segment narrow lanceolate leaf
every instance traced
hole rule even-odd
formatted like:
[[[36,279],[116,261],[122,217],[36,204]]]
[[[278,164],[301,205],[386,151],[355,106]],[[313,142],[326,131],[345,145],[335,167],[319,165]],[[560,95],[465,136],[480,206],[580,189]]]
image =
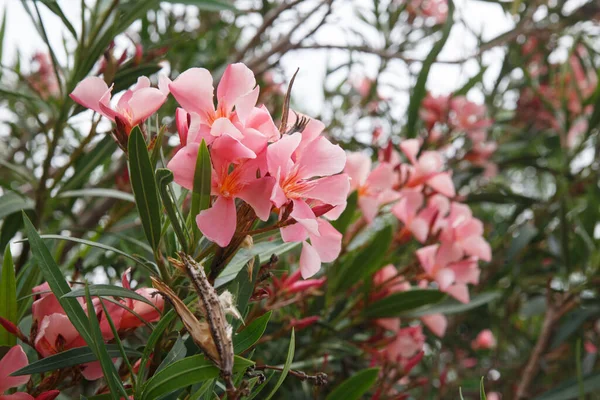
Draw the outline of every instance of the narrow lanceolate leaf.
[[[355,212],[357,208],[358,202],[358,191],[354,191],[348,198],[346,207],[342,213],[337,220],[330,222],[340,233],[344,234],[351,223],[353,221]]]
[[[446,295],[440,291],[434,290],[418,289],[394,293],[383,299],[370,304],[366,310],[366,316],[373,318],[378,318],[397,317],[403,312],[415,309],[427,304],[431,304],[441,301]]]
[[[17,371],[12,374],[13,376],[22,375],[29,375],[42,373],[83,364],[96,361],[98,360],[91,348],[86,346],[67,350],[51,356],[40,359]],[[121,352],[117,345],[107,344],[106,346],[109,356],[113,358],[121,356]],[[125,352],[130,357],[137,358],[141,357],[141,353],[133,349],[125,348]]]
[[[129,298],[143,302],[155,308],[154,304],[148,299],[132,290],[117,286],[102,284],[96,285],[88,285],[88,290],[92,296],[101,296],[114,297]],[[76,289],[64,295],[65,298],[72,297],[86,297],[86,288]]]
[[[237,354],[241,353],[253,346],[261,338],[265,331],[270,318],[272,314],[272,311],[269,312],[256,319],[253,321],[237,335],[233,338],[234,348],[234,353]]]
[[[161,231],[160,204],[155,179],[154,172],[143,136],[139,128],[135,126],[130,135],[128,145],[130,179],[141,221],[148,241],[154,250],[158,249]]]
[[[6,191],[0,198],[0,219],[19,211],[22,210],[32,209],[34,205],[33,201],[28,198],[20,196],[14,192]]]
[[[209,360],[202,355],[195,355],[175,362],[166,367],[147,381],[142,390],[140,397],[141,400],[147,400],[155,399],[179,389],[187,387],[209,379],[219,378],[220,370]],[[235,357],[233,372],[243,372],[247,368],[255,364],[251,361],[240,357]]]
[[[0,317],[1,317],[17,325],[17,310],[16,283],[14,266],[11,251],[8,245],[5,250],[0,278]],[[16,337],[7,331],[2,327],[0,327],[0,346],[14,346],[16,343]]]
[[[283,383],[289,372],[291,368],[291,365],[293,361],[295,350],[295,332],[293,328],[290,339],[290,343],[288,349],[287,357],[279,378],[275,386],[270,393],[266,399],[267,400],[271,399],[276,393],[279,388]]]
[[[430,70],[444,46],[450,34],[453,24],[453,17],[454,5],[452,0],[448,0],[448,16],[442,31],[442,37],[435,44],[425,59],[413,90],[411,94],[410,101],[408,109],[407,134],[409,138],[415,137],[417,133],[417,123],[419,111],[422,101],[426,94],[426,84]]]
[[[157,373],[171,364],[179,360],[183,359],[186,355],[187,351],[187,347],[185,346],[185,342],[180,335],[178,336],[176,341],[171,349],[159,366],[156,371]]]
[[[63,298],[64,295],[70,292],[70,288],[63,276],[62,272],[27,216],[23,212],[23,217],[25,230],[29,240],[32,252],[37,262],[37,266],[42,272],[43,277],[48,283],[50,288],[57,298],[71,322],[85,341],[87,343],[93,343],[92,337],[89,328],[89,322],[87,316],[76,298]]]
[[[379,368],[370,368],[358,372],[343,382],[338,386],[327,396],[326,400],[344,399],[345,400],[358,400],[373,386],[377,379]]]
[[[192,197],[191,210],[192,224],[195,238],[199,238],[198,229],[195,220],[196,216],[203,210],[207,209],[210,205],[211,181],[211,165],[210,154],[204,138],[199,147],[195,168]]]
[[[501,292],[489,292],[476,295],[472,297],[469,303],[465,304],[452,299],[435,304],[429,304],[410,311],[401,313],[403,317],[419,317],[434,314],[439,314],[450,315],[465,312],[487,304],[497,299],[501,296]]]
[[[123,200],[131,202],[135,202],[135,198],[129,193],[113,189],[103,188],[88,188],[84,189],[65,191],[60,193],[58,197],[62,198],[71,197],[83,198],[84,197],[91,197],[114,198],[119,200]]]
[[[392,226],[388,226],[376,233],[370,243],[358,253],[351,263],[342,266],[336,277],[334,286],[336,291],[342,291],[365,279],[370,277],[374,273],[382,267],[385,255],[391,243],[393,236]]]
[[[167,0],[167,2],[197,6],[200,10],[211,11],[219,11],[226,10],[235,11],[236,9],[233,3],[228,1],[222,0]]]
[[[168,217],[175,233],[181,245],[184,252],[188,252],[189,238],[189,233],[185,227],[185,223],[173,198],[169,190],[169,185],[173,180],[173,174],[169,169],[161,168],[156,171],[156,180],[160,195]]]
[[[88,287],[86,284],[86,300],[89,319],[90,333],[93,338],[93,342],[87,342],[89,346],[93,349],[100,363],[104,376],[104,377],[112,395],[113,399],[118,400],[120,397],[119,393],[127,399],[128,396],[123,385],[106,347],[94,306]]]

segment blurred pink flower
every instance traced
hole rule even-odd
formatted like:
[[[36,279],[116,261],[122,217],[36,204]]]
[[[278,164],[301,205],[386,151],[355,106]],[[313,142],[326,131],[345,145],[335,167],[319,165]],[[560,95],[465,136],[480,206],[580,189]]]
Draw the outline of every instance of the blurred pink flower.
[[[485,329],[480,332],[475,339],[471,344],[471,347],[475,350],[481,349],[482,350],[490,349],[496,347],[496,340],[493,334],[490,329]]]
[[[489,244],[483,237],[484,230],[482,222],[478,219],[473,217],[471,210],[467,205],[455,202],[451,203],[449,216],[444,220],[444,224],[440,236],[440,240],[449,244],[452,246],[453,252],[457,252],[460,256],[464,255],[473,256],[488,262],[491,261],[491,248]]]
[[[25,367],[29,364],[25,353],[20,345],[16,345],[9,350],[0,361],[0,400],[53,400],[61,393],[57,390],[53,390],[42,393],[36,397],[24,392],[19,392],[7,395],[3,394],[10,389],[26,384],[30,380],[30,375],[13,376],[9,376],[13,373]]]

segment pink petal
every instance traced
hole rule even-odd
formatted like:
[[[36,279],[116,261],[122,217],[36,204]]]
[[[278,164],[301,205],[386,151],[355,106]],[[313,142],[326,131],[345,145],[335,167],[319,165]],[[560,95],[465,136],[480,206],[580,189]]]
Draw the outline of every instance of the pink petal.
[[[346,162],[346,152],[338,145],[333,145],[330,141],[323,137],[319,137],[310,143],[302,152],[297,162],[299,166],[298,176],[301,178],[310,178],[320,176],[328,176],[336,174],[343,170]]]
[[[243,135],[237,127],[227,118],[218,118],[212,123],[210,133],[213,136],[218,137],[222,135],[228,135],[239,140],[243,139]]]
[[[257,102],[259,94],[259,88],[257,85],[252,91],[238,98],[235,104],[236,115],[237,115],[239,120],[244,124],[250,115],[254,108]]]
[[[439,270],[435,276],[435,279],[438,284],[440,288],[440,290],[444,291],[453,284],[455,280],[455,276],[454,271],[448,268],[443,268]]]
[[[161,73],[158,77],[158,89],[166,96],[170,95],[169,85],[173,82],[166,75],[162,74]]]
[[[254,74],[247,66],[242,63],[237,63],[228,65],[219,83],[217,91],[217,98],[220,106],[224,106],[227,111],[231,110],[238,100],[241,97],[252,91],[256,85]]]
[[[243,200],[251,206],[259,219],[266,221],[269,217],[272,206],[270,199],[270,194],[272,191],[276,180],[272,177],[268,176],[257,180],[251,184],[245,186],[241,191],[237,193],[237,197]]]
[[[177,129],[180,140],[181,145],[184,146],[187,144],[187,138],[188,134],[189,124],[188,118],[190,118],[190,114],[186,112],[183,108],[178,107],[175,114],[175,118]]]
[[[275,206],[276,207],[281,208],[285,204],[286,204],[288,200],[283,190],[280,185],[280,170],[278,170],[275,176],[275,182],[272,191],[270,195],[270,199]]]
[[[19,392],[12,394],[8,395],[4,395],[0,394],[0,400],[37,400],[37,398],[35,398],[29,394],[24,392]]]
[[[303,192],[303,195],[308,198],[318,200],[326,204],[337,205],[345,203],[347,198],[350,186],[349,177],[345,174],[339,174],[341,175],[329,176],[311,181],[311,184],[308,189]]]
[[[9,389],[17,387],[26,384],[29,380],[29,375],[11,377],[10,374],[28,365],[28,359],[20,344],[12,347],[0,361],[0,395]]]
[[[465,304],[469,304],[470,298],[469,293],[467,285],[463,284],[455,284],[444,291],[459,301]]]
[[[303,200],[299,200],[295,199],[297,200],[293,200],[293,209],[289,216],[302,225],[308,230],[309,234],[319,235],[318,224],[317,220],[311,208]]]
[[[346,163],[344,171],[350,178],[351,190],[355,190],[366,183],[366,181],[371,169],[371,158],[362,152],[348,152],[346,158]]]
[[[309,278],[316,274],[320,269],[321,261],[317,252],[313,247],[306,242],[303,242],[303,245],[300,258],[300,268],[302,276],[305,279]]]
[[[200,116],[205,117],[214,113],[213,92],[213,80],[208,70],[201,68],[192,68],[185,71],[176,78],[173,82],[169,84],[169,89],[177,101],[187,112],[197,112]]]
[[[85,379],[89,381],[94,381],[100,379],[104,377],[103,371],[101,365],[99,361],[87,363],[82,365],[82,374]]]
[[[252,159],[256,158],[256,154],[251,150],[242,144],[239,140],[228,135],[223,135],[217,138],[216,138],[211,147],[211,157],[215,170],[220,171],[222,167],[226,168],[232,163],[237,163],[245,159]]]
[[[487,262],[490,262],[492,257],[491,248],[488,242],[481,236],[471,236],[462,240],[461,243],[463,248],[466,253],[472,256],[478,257],[478,258]]]
[[[387,330],[395,332],[400,328],[400,318],[380,318],[375,321],[377,325],[378,325]]]
[[[392,213],[401,221],[406,225],[410,224],[410,223],[415,217],[418,211],[421,207],[424,200],[424,196],[420,191],[412,190],[406,190],[401,192],[401,198],[399,202],[393,206]]]
[[[154,88],[144,88],[134,92],[132,97],[128,103],[131,108],[133,114],[132,121],[132,126],[138,125],[140,123],[156,112],[163,104],[165,102],[167,97],[158,89]]]
[[[169,162],[166,167],[174,173],[174,181],[181,186],[189,190],[193,190],[193,183],[195,170],[196,160],[198,156],[199,144],[197,143],[190,143],[178,151]]]
[[[305,241],[308,237],[308,232],[300,223],[296,223],[285,227],[283,227],[280,229],[282,240],[285,242],[301,242]]]
[[[391,189],[396,181],[396,175],[391,164],[385,163],[381,163],[370,173],[368,177],[367,182],[368,187],[377,191],[382,191],[387,189]]]
[[[358,198],[358,205],[364,217],[368,224],[369,224],[374,220],[378,213],[379,209],[379,202],[377,197],[369,196],[365,195]]]
[[[196,218],[196,222],[201,232],[210,240],[214,242],[221,247],[226,247],[230,242],[235,232],[236,226],[236,207],[233,199],[219,196],[211,208],[202,211]]]
[[[448,197],[453,198],[456,194],[453,182],[448,172],[444,172],[436,175],[432,177],[427,180],[427,185],[441,194]]]
[[[104,80],[98,77],[87,77],[76,86],[70,96],[77,103],[85,107],[93,110],[103,115],[103,112],[100,108],[99,104],[101,99],[109,89]]]
[[[422,322],[438,337],[444,337],[446,329],[448,324],[447,319],[444,315],[440,314],[432,314],[421,317]]]
[[[267,159],[268,171],[274,177],[279,171],[283,178],[287,177],[289,170],[292,168],[293,164],[291,157],[294,152],[297,148],[302,138],[300,133],[296,133],[291,135],[285,136],[267,148]]]
[[[280,136],[281,136],[279,130],[273,121],[271,115],[264,105],[260,107],[254,107],[250,114],[245,122],[245,126],[248,128],[256,129],[267,137],[269,141],[273,142],[279,140]]]
[[[435,265],[435,261],[436,255],[439,245],[431,245],[419,249],[415,252],[420,263],[425,272],[429,274],[433,272]]]
[[[61,342],[62,340],[65,350],[80,345],[84,345],[85,343],[66,315],[62,314],[52,314],[43,318],[39,326],[39,330],[34,342],[37,351],[45,357],[57,353],[57,343],[59,336],[62,337]]]
[[[329,222],[323,219],[318,219],[318,226],[320,235],[317,236],[309,234],[311,243],[314,248],[317,252],[322,263],[323,262],[331,262],[335,261],[341,252],[342,240],[342,234],[335,229]]]
[[[417,162],[416,158],[421,146],[420,140],[416,139],[408,139],[401,142],[399,146],[402,151],[406,156],[412,164],[416,164]]]

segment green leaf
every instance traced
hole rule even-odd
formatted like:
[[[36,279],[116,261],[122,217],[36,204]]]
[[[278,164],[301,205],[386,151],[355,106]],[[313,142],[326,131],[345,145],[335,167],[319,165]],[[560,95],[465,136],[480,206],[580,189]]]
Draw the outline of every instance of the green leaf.
[[[182,359],[186,356],[187,350],[185,345],[185,341],[178,335],[177,339],[173,346],[169,352],[165,357],[155,372],[157,373],[169,365],[177,361]]]
[[[5,218],[0,231],[0,249],[6,247],[17,232],[21,230],[22,226],[22,218],[20,212],[16,212],[5,217]]]
[[[487,400],[487,399],[484,387],[484,377],[481,377],[480,384],[480,400]]]
[[[190,5],[197,6],[199,10],[212,11],[220,11],[225,10],[236,11],[235,5],[227,1],[221,0],[165,0],[168,2],[172,3]]]
[[[234,350],[234,354],[240,354],[254,345],[261,338],[265,331],[268,323],[272,314],[272,310],[251,322],[249,325],[233,338]]]
[[[90,347],[85,346],[67,350],[38,360],[31,363],[27,366],[13,373],[12,376],[23,375],[29,375],[48,372],[96,361],[98,360],[94,353]],[[121,353],[117,345],[107,344],[106,347],[111,358],[121,357]],[[133,358],[139,358],[141,353],[133,349],[125,348],[127,355]]]
[[[92,296],[102,296],[113,297],[128,298],[141,301],[156,308],[152,302],[143,296],[135,292],[135,291],[118,286],[103,284],[99,284],[97,285],[88,285],[88,290]],[[72,297],[86,297],[86,288],[76,289],[64,295],[65,298]]]
[[[334,280],[334,291],[338,292],[349,288],[360,281],[367,279],[374,273],[382,267],[386,253],[393,239],[393,230],[391,226],[386,226],[385,228],[376,233],[368,245],[359,252],[355,258],[349,263],[340,267]]]
[[[531,241],[538,233],[538,229],[534,226],[528,223],[527,223],[519,227],[517,236],[512,239],[510,246],[506,254],[506,261],[508,262],[513,260]]]
[[[18,323],[17,316],[17,311],[16,282],[14,266],[10,246],[7,246],[4,253],[2,268],[0,276],[0,316],[16,325]],[[7,331],[2,327],[0,327],[0,346],[12,346],[16,345],[16,337]]]
[[[190,214],[192,218],[192,224],[195,240],[199,239],[199,231],[195,222],[195,217],[203,210],[209,208],[210,204],[211,182],[211,165],[210,154],[206,143],[203,138],[199,147],[195,167],[192,198]]]
[[[326,397],[326,400],[334,400],[338,399],[351,400],[358,400],[373,386],[377,379],[379,372],[379,368],[370,368],[358,372],[354,374],[339,385]]]
[[[266,399],[267,400],[271,399],[275,395],[277,391],[284,381],[288,374],[291,368],[291,365],[293,361],[295,349],[295,331],[292,327],[292,331],[290,339],[290,343],[288,349],[287,357],[280,375],[278,380],[276,384]]]
[[[575,377],[564,382],[552,389],[533,399],[534,400],[565,400],[574,399],[578,397],[580,393],[580,384],[582,384],[584,394],[597,393],[600,391],[600,372],[596,372],[586,376],[580,383],[576,377]]]
[[[65,191],[60,193],[58,197],[60,198],[73,197],[92,197],[113,198],[127,201],[131,202],[135,202],[134,196],[129,193],[113,189],[103,188],[88,188],[84,189]]]
[[[442,30],[442,36],[435,44],[423,62],[418,78],[411,94],[409,106],[407,111],[408,119],[406,128],[408,138],[414,138],[417,134],[416,128],[420,108],[422,101],[426,94],[426,84],[430,70],[444,46],[450,34],[453,24],[453,19],[454,5],[452,0],[448,1],[448,16]]]
[[[338,218],[337,220],[331,222],[332,226],[341,233],[344,234],[353,220],[355,212],[357,208],[358,202],[358,191],[354,191],[348,198],[346,208]]]
[[[105,244],[84,239],[60,235],[48,234],[39,236],[44,239],[67,240],[90,246],[99,248],[107,251],[111,251],[121,255],[135,262],[141,266],[147,269],[154,274],[157,272],[149,266],[150,262],[142,257],[138,256],[131,255],[125,252],[111,246]]]
[[[170,170],[163,168],[156,169],[156,180],[160,195],[168,217],[175,233],[184,251],[187,252],[189,245],[189,233],[185,227],[185,223],[182,216],[179,211],[169,190],[170,184],[173,180],[173,174]]]
[[[417,289],[407,291],[394,293],[384,298],[369,305],[365,311],[367,316],[373,318],[378,318],[397,317],[403,312],[416,309],[424,305],[438,302],[447,296],[444,293],[436,290]]]
[[[139,127],[135,127],[130,134],[128,145],[129,159],[129,168],[131,184],[141,220],[148,241],[155,251],[158,249],[161,237],[161,211],[153,169],[144,139]]]
[[[487,292],[473,296],[468,304],[461,303],[453,299],[436,304],[416,309],[407,313],[403,313],[402,316],[407,317],[419,317],[432,314],[438,314],[448,315],[465,312],[474,309],[497,299],[501,296],[501,292],[495,292]]]
[[[86,283],[86,292],[85,294],[89,319],[89,324],[93,342],[87,342],[88,344],[93,350],[97,357],[102,369],[104,377],[114,400],[120,400],[119,392],[126,399],[128,396],[106,347],[94,306],[90,293],[88,285]]]
[[[70,287],[64,278],[62,272],[51,255],[48,249],[27,216],[23,212],[23,219],[26,233],[28,237],[33,255],[37,262],[37,267],[42,271],[42,275],[49,285],[69,319],[86,343],[93,343],[92,337],[89,331],[89,321],[79,302],[74,298],[65,298],[61,297],[71,291]]]
[[[23,210],[33,209],[35,203],[29,198],[20,196],[12,191],[6,191],[0,198],[0,219],[1,219],[14,213]]]
[[[148,380],[144,386],[140,395],[140,400],[149,399],[153,400],[179,389],[187,387],[209,379],[213,379],[219,377],[220,371],[212,362],[208,360],[202,355],[194,355],[175,362],[166,367]],[[255,364],[252,361],[236,356],[234,360],[234,372],[243,372],[247,368]]]
[[[61,19],[65,27],[68,29],[75,39],[77,39],[77,34],[75,29],[71,23],[67,18],[58,4],[56,0],[36,0],[41,2],[51,11]]]
[[[487,69],[487,66],[484,66],[476,75],[469,79],[465,85],[464,86],[453,93],[453,96],[466,96],[469,91],[478,83],[482,81],[483,76]]]

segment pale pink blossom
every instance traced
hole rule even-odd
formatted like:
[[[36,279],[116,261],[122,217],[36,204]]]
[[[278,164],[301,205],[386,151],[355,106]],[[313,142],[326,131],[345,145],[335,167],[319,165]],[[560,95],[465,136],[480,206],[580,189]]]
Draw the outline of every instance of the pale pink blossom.
[[[450,115],[450,125],[455,129],[466,132],[473,141],[481,141],[485,140],[485,130],[491,126],[492,120],[486,117],[487,110],[485,105],[480,105],[468,100],[463,96],[455,96],[450,101],[450,106],[451,110]]]
[[[444,24],[448,16],[448,7],[447,0],[410,0],[407,9],[413,19],[416,16],[420,16],[424,18],[432,20],[434,25]]]
[[[444,164],[442,155],[436,151],[424,151],[420,153],[421,144],[418,139],[409,139],[401,142],[400,147],[410,162],[410,165],[406,164],[401,164],[401,179],[405,188],[413,188],[418,191],[423,185],[427,186],[445,196],[451,198],[455,196],[456,192],[449,172],[444,171]]]
[[[397,199],[398,195],[392,188],[398,179],[391,164],[387,163],[379,163],[373,170],[370,157],[363,153],[347,153],[346,164],[344,171],[350,178],[350,191],[358,191],[358,204],[364,217],[368,223],[371,223],[377,214],[381,206]]]
[[[25,367],[29,364],[25,353],[20,345],[16,345],[9,350],[0,361],[0,400],[53,400],[61,393],[57,390],[53,390],[42,393],[36,397],[24,392],[19,392],[11,394],[3,394],[10,389],[16,388],[27,383],[30,379],[30,375],[10,376],[13,373]]]
[[[471,344],[471,347],[475,350],[481,349],[482,350],[490,349],[496,347],[496,340],[493,334],[490,329],[485,329],[480,332],[475,339]]]
[[[300,267],[303,278],[311,277],[319,270],[322,262],[333,262],[341,251],[341,234],[327,221],[317,216],[311,207],[324,204],[335,207],[345,205],[350,184],[347,174],[339,174],[344,168],[346,160],[345,152],[339,147],[320,135],[323,129],[323,123],[312,119],[302,132],[293,133],[270,145],[267,149],[267,165],[269,174],[276,179],[270,198],[276,208],[290,210],[289,215],[296,223],[281,229],[282,239],[287,242],[303,242],[300,260]],[[310,245],[306,240],[310,238]]]
[[[125,133],[128,134],[134,126],[138,125],[144,121],[158,110],[166,100],[169,93],[168,88],[168,78],[162,75],[159,80],[159,89],[151,87],[150,80],[146,77],[140,77],[132,89],[126,90],[115,105],[111,105],[111,98],[112,86],[109,88],[104,80],[99,77],[89,77],[85,79],[78,84],[70,95],[75,102],[100,114],[114,122],[118,118],[125,127]]]
[[[433,96],[431,93],[427,93],[421,104],[421,108],[418,114],[425,124],[428,130],[432,129],[436,123],[446,123],[449,116],[450,108],[450,96],[448,95]]]
[[[448,199],[441,195],[434,195],[430,197],[425,207],[423,207],[424,197],[421,191],[408,189],[400,192],[400,200],[396,203],[392,209],[392,213],[397,217],[414,236],[419,242],[424,243],[427,239],[429,235],[437,233],[440,225],[439,221],[448,214],[450,203]]]
[[[450,208],[450,212],[441,231],[440,240],[451,245],[453,252],[458,253],[462,258],[462,255],[473,256],[488,262],[491,261],[491,248],[489,244],[483,237],[484,228],[482,222],[473,216],[469,207],[464,204],[453,202]]]
[[[397,331],[394,339],[384,350],[384,354],[388,361],[402,364],[407,362],[411,358],[415,356],[422,351],[425,340],[425,336],[423,335],[421,326],[415,326],[411,327],[403,328]]]

